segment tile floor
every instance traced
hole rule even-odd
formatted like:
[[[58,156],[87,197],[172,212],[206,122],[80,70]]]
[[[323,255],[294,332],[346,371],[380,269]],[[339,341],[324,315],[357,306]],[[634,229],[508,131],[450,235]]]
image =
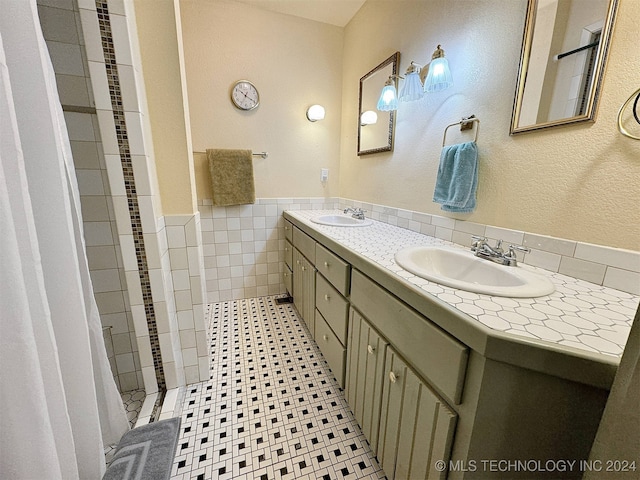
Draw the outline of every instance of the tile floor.
[[[172,470],[172,479],[257,479],[261,480],[284,479],[308,480],[377,479],[385,478],[349,408],[342,392],[303,322],[299,318],[292,304],[277,304],[275,296],[217,303],[209,306],[209,325],[211,336],[211,381],[187,386],[181,413],[182,422],[181,433]]]
[[[124,405],[128,420],[132,428],[134,428],[146,396],[144,390],[135,390],[126,392],[120,394]]]

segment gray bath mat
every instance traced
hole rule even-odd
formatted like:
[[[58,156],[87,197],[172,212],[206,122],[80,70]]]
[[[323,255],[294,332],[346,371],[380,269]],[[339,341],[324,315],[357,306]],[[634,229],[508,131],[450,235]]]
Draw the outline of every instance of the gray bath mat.
[[[155,422],[130,430],[121,438],[112,461],[103,476],[103,480],[156,480],[169,479],[179,436],[180,418],[173,418]]]

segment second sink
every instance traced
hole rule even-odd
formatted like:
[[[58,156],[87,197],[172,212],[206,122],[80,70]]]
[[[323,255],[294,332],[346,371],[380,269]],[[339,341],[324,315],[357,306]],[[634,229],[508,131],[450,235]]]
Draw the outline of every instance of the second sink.
[[[358,227],[367,226],[372,224],[371,220],[366,219],[364,220],[357,219],[350,216],[335,214],[329,214],[327,215],[323,215],[316,217],[311,218],[312,222],[319,224],[331,226],[348,227]]]
[[[497,296],[520,298],[545,296],[552,293],[555,289],[553,283],[546,277],[520,267],[502,266],[476,257],[470,252],[450,247],[426,246],[404,248],[395,254],[395,261],[402,268],[420,277],[440,284],[467,291]]]

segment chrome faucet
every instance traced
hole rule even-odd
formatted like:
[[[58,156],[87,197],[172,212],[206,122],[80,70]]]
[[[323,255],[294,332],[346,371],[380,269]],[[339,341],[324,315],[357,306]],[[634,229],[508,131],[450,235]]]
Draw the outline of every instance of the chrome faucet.
[[[364,212],[367,211],[360,208],[356,208],[348,207],[344,209],[343,214],[347,214],[351,213],[353,218],[360,219],[358,220],[363,220],[365,219]]]
[[[477,257],[489,260],[502,265],[511,266],[517,266],[517,258],[516,251],[520,251],[528,253],[532,250],[528,248],[514,245],[509,245],[508,251],[505,253],[502,247],[502,240],[498,240],[495,247],[489,246],[487,237],[471,236],[474,240],[471,246],[471,250]]]

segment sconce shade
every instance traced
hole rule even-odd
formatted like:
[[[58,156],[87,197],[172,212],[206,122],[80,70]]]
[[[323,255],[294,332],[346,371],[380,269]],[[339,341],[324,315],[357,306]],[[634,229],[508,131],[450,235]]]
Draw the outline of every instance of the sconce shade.
[[[420,80],[420,76],[418,72],[414,70],[414,72],[406,74],[404,84],[400,92],[399,97],[400,102],[408,102],[418,100],[424,96],[424,92],[422,84]]]
[[[398,106],[397,92],[394,80],[390,77],[385,84],[381,92],[380,98],[377,104],[377,109],[381,111],[392,111],[397,110]]]
[[[325,117],[325,110],[323,106],[317,104],[309,107],[306,113],[307,118],[310,122],[314,122],[319,120],[323,120]]]
[[[451,87],[453,84],[453,80],[448,63],[444,55],[444,51],[438,46],[432,57],[432,61],[429,65],[429,69],[427,77],[424,84],[424,92],[436,92]]]
[[[361,116],[361,126],[371,125],[377,123],[377,113],[371,110],[370,110],[363,112]]]

